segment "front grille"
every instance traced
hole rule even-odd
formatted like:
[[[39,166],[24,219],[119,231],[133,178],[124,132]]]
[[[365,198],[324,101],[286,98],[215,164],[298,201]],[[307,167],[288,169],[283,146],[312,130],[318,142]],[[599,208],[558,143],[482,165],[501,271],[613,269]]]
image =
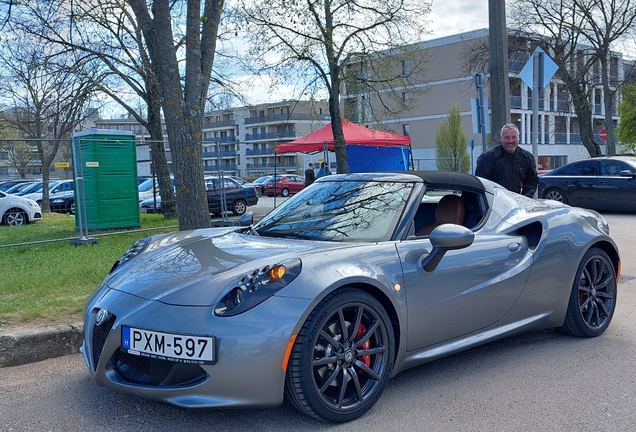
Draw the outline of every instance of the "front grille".
[[[185,364],[164,360],[155,359],[131,354],[124,351],[119,351],[115,357],[114,368],[125,381],[138,384],[160,386],[169,386],[192,385],[205,379],[207,375],[199,366],[190,364]]]
[[[93,369],[96,369],[98,363],[105,343],[108,336],[113,326],[117,316],[111,315],[109,320],[100,326],[94,325],[93,329],[92,342]]]

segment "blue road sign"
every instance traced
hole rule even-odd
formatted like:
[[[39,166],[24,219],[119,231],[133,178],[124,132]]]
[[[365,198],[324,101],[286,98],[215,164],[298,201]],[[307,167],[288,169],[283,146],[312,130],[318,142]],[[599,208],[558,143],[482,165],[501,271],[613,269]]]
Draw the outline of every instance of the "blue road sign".
[[[558,69],[558,65],[539,47],[537,47],[534,52],[539,54],[539,89],[543,90],[547,85]],[[534,66],[533,62],[535,58],[533,54],[528,60],[522,69],[519,74],[520,78],[532,89],[534,85],[534,75],[533,77]]]

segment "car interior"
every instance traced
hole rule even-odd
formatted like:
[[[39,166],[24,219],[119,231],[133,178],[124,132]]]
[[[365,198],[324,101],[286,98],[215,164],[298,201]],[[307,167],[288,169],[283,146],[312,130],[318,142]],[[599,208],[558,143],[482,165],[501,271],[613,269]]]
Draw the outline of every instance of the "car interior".
[[[480,194],[470,191],[452,190],[427,190],[417,211],[414,219],[416,236],[428,236],[433,229],[440,225],[450,223],[461,225],[471,229],[475,228],[481,221],[485,214],[485,209]]]

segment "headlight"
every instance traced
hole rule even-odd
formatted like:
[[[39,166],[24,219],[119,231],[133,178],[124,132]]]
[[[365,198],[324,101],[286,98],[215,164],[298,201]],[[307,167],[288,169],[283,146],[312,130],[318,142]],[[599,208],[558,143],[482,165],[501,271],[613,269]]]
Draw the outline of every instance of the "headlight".
[[[136,256],[144,251],[148,246],[150,242],[150,237],[146,237],[139,240],[132,245],[125,254],[124,254],[115,262],[110,271],[111,272],[120,266],[124,264]]]
[[[248,274],[244,275],[230,290],[215,307],[214,314],[218,316],[233,316],[244,312],[254,307],[263,302],[294,280],[300,273],[302,266],[300,259],[295,259],[285,262],[257,269]]]
[[[36,201],[30,200],[28,202],[30,206],[36,208],[40,208],[40,206]]]

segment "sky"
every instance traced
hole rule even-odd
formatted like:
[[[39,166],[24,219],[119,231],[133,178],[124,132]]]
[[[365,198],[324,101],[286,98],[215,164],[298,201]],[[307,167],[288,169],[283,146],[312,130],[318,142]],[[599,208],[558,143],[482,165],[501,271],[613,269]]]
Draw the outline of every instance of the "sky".
[[[433,0],[431,12],[427,18],[429,22],[428,28],[431,32],[425,40],[429,40],[484,28],[488,28],[488,0]],[[249,102],[254,104],[277,100],[294,98],[293,89],[281,87],[275,95],[279,97],[266,93],[267,83],[263,82],[259,85],[254,85],[253,77],[248,78],[251,90],[248,95]]]

